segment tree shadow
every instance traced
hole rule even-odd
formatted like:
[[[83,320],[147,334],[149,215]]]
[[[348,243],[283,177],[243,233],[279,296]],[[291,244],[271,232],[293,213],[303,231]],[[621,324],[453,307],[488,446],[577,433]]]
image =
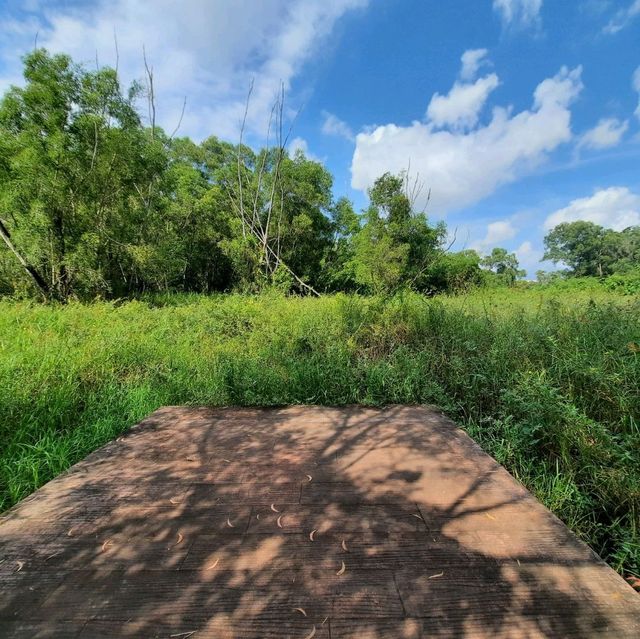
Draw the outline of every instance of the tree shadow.
[[[461,431],[434,410],[423,407],[390,407],[385,409],[298,407],[279,409],[206,409],[169,407],[156,412],[123,437],[97,451],[10,511],[0,525],[0,636],[7,637],[175,637],[309,638],[536,637],[638,636],[640,597]]]

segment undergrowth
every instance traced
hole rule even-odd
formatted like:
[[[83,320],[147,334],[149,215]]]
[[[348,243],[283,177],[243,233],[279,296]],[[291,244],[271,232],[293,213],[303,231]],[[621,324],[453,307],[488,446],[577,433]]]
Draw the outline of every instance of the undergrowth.
[[[409,294],[386,299],[339,295],[317,299],[270,296],[166,296],[137,301],[47,306],[24,302],[0,302],[0,510],[8,507],[163,404],[247,405],[432,403],[440,406],[618,571],[640,575],[640,303],[632,296],[562,296],[523,290],[452,298],[429,299]]]

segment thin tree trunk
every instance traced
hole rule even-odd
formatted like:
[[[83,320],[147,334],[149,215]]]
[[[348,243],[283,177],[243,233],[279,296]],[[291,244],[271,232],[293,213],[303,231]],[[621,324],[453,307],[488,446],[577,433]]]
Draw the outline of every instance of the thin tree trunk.
[[[31,277],[45,298],[45,299],[49,299],[50,288],[42,276],[37,272],[35,268],[31,266],[15,247],[11,240],[11,235],[0,219],[0,235],[7,246],[16,257],[24,269]]]

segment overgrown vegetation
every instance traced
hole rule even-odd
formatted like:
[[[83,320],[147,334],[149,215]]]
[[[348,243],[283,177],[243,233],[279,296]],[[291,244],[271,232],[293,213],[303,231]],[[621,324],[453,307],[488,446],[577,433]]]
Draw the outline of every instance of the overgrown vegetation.
[[[275,103],[267,147],[258,151],[211,137],[199,143],[169,135],[140,116],[138,101],[147,100],[150,114],[155,111],[152,74],[124,94],[114,69],[85,70],[67,58],[36,49],[25,58],[25,86],[10,89],[0,103],[0,292],[0,394],[0,509],[6,508],[162,404],[252,405],[433,403],[439,405],[617,569],[640,575],[640,302],[640,229],[633,227],[616,233],[583,221],[559,225],[545,238],[546,258],[568,267],[565,272],[539,273],[539,285],[517,281],[524,275],[514,254],[497,247],[484,257],[471,250],[449,252],[445,224],[434,224],[416,207],[421,186],[406,175],[382,174],[369,191],[369,205],[359,214],[346,198],[333,198],[331,173],[299,152],[290,158],[282,125],[283,95]],[[321,299],[283,296],[292,293],[325,294]]]
[[[440,406],[618,570],[640,573],[640,396],[640,305],[636,298],[619,296],[601,287],[576,293],[570,306],[552,288],[510,289],[507,304],[505,290],[432,300],[412,293],[387,298],[340,295],[322,297],[165,295],[124,303],[71,304],[51,307],[25,302],[0,302],[0,411],[1,437],[0,476],[2,507],[7,507],[162,404],[251,405],[433,403]]]

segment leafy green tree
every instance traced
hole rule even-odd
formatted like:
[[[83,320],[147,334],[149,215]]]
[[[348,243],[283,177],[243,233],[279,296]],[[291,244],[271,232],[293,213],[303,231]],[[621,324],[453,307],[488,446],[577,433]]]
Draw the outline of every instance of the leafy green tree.
[[[474,250],[465,250],[457,252],[443,252],[429,269],[428,276],[430,287],[433,292],[455,292],[469,289],[476,286],[481,286],[484,282],[484,273],[480,267],[480,255]]]
[[[71,295],[104,294],[110,291],[110,280],[118,275],[135,256],[127,249],[154,207],[156,178],[163,172],[166,159],[162,144],[146,135],[133,104],[138,91],[134,85],[127,96],[122,95],[116,72],[108,68],[90,72],[74,64],[64,55],[52,56],[40,48],[24,57],[25,87],[11,87],[0,104],[0,169],[2,180],[0,188],[0,219],[19,259],[43,293],[65,300]]]
[[[365,214],[363,224],[353,239],[354,251],[350,265],[356,282],[363,290],[375,293],[390,292],[403,287],[424,290],[429,290],[429,269],[442,252],[441,245],[446,232],[445,225],[430,226],[426,214],[413,212],[411,201],[406,193],[404,175],[396,176],[386,173],[375,181],[369,192],[370,205]]]
[[[562,262],[570,268],[573,276],[603,276],[611,262],[611,255],[605,248],[607,232],[603,227],[587,221],[576,221],[576,222],[558,224],[544,239],[545,251],[543,259],[552,261],[555,263]]]
[[[515,253],[509,253],[506,249],[497,247],[492,249],[492,253],[482,258],[481,262],[482,266],[495,273],[499,282],[512,286],[518,278],[526,276],[526,271],[519,268],[519,263]]]

